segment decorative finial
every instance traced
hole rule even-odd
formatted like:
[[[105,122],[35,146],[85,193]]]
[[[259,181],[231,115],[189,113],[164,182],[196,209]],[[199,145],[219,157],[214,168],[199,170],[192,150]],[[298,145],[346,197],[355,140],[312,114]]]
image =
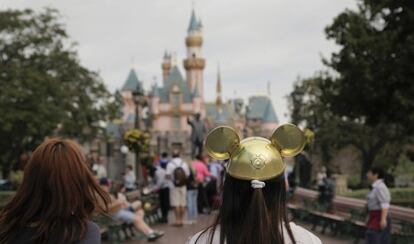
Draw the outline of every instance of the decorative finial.
[[[271,94],[271,83],[269,80],[267,83],[267,94],[270,98]]]
[[[176,52],[173,52],[171,55],[171,65],[172,67],[176,66],[177,62],[177,56]]]
[[[220,66],[218,63],[217,79],[216,90],[217,94],[216,101],[216,105],[219,107],[221,107],[222,103],[222,94],[221,77],[220,70]]]
[[[131,69],[134,69],[135,65],[135,58],[133,55],[131,58]]]

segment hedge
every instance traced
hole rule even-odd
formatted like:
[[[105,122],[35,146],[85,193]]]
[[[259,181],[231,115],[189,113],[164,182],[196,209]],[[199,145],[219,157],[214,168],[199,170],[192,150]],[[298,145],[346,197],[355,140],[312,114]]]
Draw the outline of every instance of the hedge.
[[[391,198],[391,203],[397,205],[408,206],[413,207],[414,205],[414,188],[412,187],[410,188],[390,188]],[[360,190],[355,190],[344,193],[343,196],[361,199],[365,199],[367,194],[369,190],[367,189],[362,189]]]

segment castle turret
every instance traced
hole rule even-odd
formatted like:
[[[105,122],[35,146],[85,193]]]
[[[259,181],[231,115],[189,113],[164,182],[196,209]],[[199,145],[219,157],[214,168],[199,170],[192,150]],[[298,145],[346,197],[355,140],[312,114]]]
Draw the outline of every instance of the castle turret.
[[[203,42],[202,33],[202,25],[201,20],[197,20],[194,10],[193,9],[189,25],[187,32],[186,42],[187,50],[187,57],[184,61],[184,66],[186,70],[186,76],[189,88],[193,91],[197,87],[199,93],[202,99],[204,97],[203,88],[204,87],[203,80],[203,71],[205,67],[205,60],[202,56],[202,46]]]
[[[152,87],[151,98],[151,113],[155,116],[157,116],[159,113],[159,103],[160,99],[159,94],[159,89],[156,82],[155,82]]]
[[[163,61],[161,67],[162,65],[163,82],[165,82],[168,78],[172,66],[171,61],[171,54],[167,52],[167,49],[164,54]]]
[[[221,79],[220,68],[218,67],[217,79],[216,90],[216,106],[219,108],[223,107],[222,106],[222,90]]]

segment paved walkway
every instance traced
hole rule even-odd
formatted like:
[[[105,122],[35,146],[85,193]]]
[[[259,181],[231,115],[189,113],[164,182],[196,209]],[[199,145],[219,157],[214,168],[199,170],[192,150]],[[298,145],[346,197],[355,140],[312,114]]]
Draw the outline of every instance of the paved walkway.
[[[191,236],[201,230],[212,222],[214,215],[208,216],[204,215],[200,215],[199,220],[197,224],[191,225],[184,225],[184,227],[174,227],[171,225],[158,225],[154,226],[155,229],[165,231],[165,236],[152,243],[163,244],[184,244],[189,236]],[[349,244],[354,243],[348,239],[348,240],[333,238],[329,236],[316,233],[317,236],[321,239],[324,244]],[[130,244],[134,244],[147,243],[146,241],[129,241],[124,243]]]

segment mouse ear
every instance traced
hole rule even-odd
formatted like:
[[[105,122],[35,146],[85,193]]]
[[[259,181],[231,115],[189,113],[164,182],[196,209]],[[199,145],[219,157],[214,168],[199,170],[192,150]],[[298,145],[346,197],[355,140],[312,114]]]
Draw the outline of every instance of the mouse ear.
[[[218,160],[224,160],[229,158],[233,152],[239,148],[240,144],[240,138],[234,129],[230,127],[225,126],[221,126],[212,130],[208,135],[205,142],[205,147],[209,155],[214,158]]]
[[[303,149],[306,143],[306,139],[304,133],[296,126],[292,124],[285,124],[280,126],[276,129],[271,137],[271,141],[274,147],[279,150],[282,156],[287,157],[291,157],[295,156],[300,153]]]

